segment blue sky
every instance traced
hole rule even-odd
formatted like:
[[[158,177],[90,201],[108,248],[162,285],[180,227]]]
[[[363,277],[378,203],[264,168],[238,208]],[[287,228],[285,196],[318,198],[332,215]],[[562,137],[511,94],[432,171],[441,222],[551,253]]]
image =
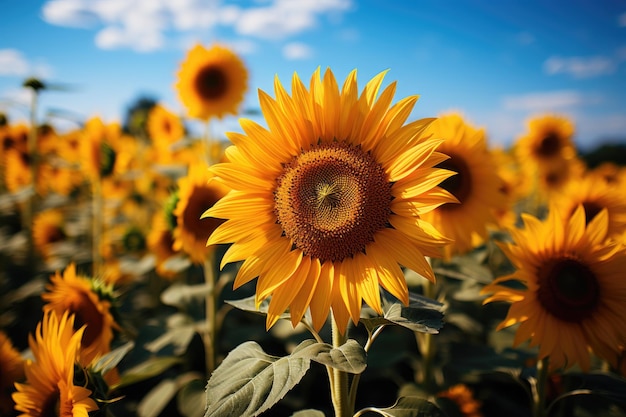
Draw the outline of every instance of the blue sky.
[[[396,99],[415,94],[421,95],[411,118],[436,116],[452,110],[461,111],[470,123],[485,128],[490,144],[507,146],[524,131],[528,117],[550,111],[571,117],[577,128],[575,140],[582,149],[589,149],[607,139],[626,139],[626,2],[614,0],[593,1],[505,0],[444,1],[434,0],[250,0],[228,1],[204,0],[0,0],[0,108],[14,121],[27,118],[28,93],[19,87],[26,77],[35,75],[48,82],[69,85],[69,92],[45,91],[40,101],[40,121],[52,110],[59,110],[83,119],[98,115],[109,121],[122,120],[127,107],[140,95],[152,96],[176,112],[183,112],[174,90],[175,75],[187,49],[197,41],[209,46],[214,40],[227,44],[240,53],[250,72],[250,87],[245,106],[257,109],[257,88],[272,93],[275,74],[288,86],[294,71],[307,81],[317,67],[332,69],[340,83],[351,70],[357,68],[360,88],[376,73],[389,69],[386,80],[398,82]],[[236,118],[223,120],[216,129],[239,130]],[[48,120],[61,128],[72,126],[58,117]]]

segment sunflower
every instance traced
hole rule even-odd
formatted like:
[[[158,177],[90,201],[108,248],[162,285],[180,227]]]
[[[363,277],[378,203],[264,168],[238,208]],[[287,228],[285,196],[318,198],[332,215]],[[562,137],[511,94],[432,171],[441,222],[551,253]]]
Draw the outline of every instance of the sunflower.
[[[88,388],[74,385],[74,367],[78,360],[81,341],[83,336],[84,326],[75,331],[74,316],[65,313],[60,317],[48,311],[37,327],[35,337],[29,336],[29,342],[34,360],[28,360],[25,365],[26,382],[14,384],[17,390],[12,396],[15,403],[15,411],[22,411],[21,417],[32,417],[53,415],[63,417],[87,416],[88,412],[98,410],[96,402],[90,397],[92,393]]]
[[[579,158],[575,157],[570,159],[566,159],[556,160],[549,164],[543,164],[537,167],[533,175],[537,178],[536,197],[541,202],[549,202],[552,198],[560,193],[570,184],[577,184],[584,175],[585,168],[583,163]],[[532,175],[526,171],[521,175]]]
[[[519,323],[514,340],[514,346],[530,338],[530,346],[539,346],[538,358],[549,357],[552,370],[577,364],[584,370],[589,370],[590,362],[589,349],[600,351],[606,346],[617,349],[626,330],[626,282],[623,278],[623,272],[626,268],[626,249],[606,239],[609,221],[608,211],[604,209],[587,224],[582,204],[570,215],[551,208],[546,220],[542,222],[531,215],[523,214],[524,228],[511,231],[514,243],[502,244],[502,248],[517,270],[511,274],[498,278],[483,289],[484,293],[494,293],[483,302],[506,301],[512,304],[504,321],[498,325],[497,330]],[[526,289],[517,289],[505,284],[508,281],[516,281],[524,285]]]
[[[67,235],[65,228],[65,220],[63,212],[58,209],[48,209],[41,212],[37,213],[33,221],[33,239],[35,247],[42,255],[46,259],[50,257],[51,250],[55,243],[61,242],[66,239]]]
[[[444,391],[438,393],[436,397],[445,398],[453,402],[458,407],[459,415],[463,417],[483,417],[481,410],[481,402],[476,399],[471,389],[466,384],[458,384],[448,388]]]
[[[174,242],[172,247],[176,251],[182,251],[189,255],[192,262],[200,264],[206,260],[207,256],[213,249],[207,245],[207,238],[223,221],[213,218],[201,218],[202,213],[209,207],[226,195],[229,189],[220,182],[210,180],[212,176],[205,164],[199,163],[190,166],[187,176],[180,178],[178,182],[178,200],[172,214],[176,217],[176,226],[173,231]]]
[[[203,215],[227,219],[209,238],[208,244],[233,243],[223,257],[222,264],[243,260],[234,283],[235,289],[257,277],[256,304],[271,296],[266,326],[271,327],[286,309],[290,309],[292,325],[296,326],[309,306],[314,327],[320,330],[331,310],[339,331],[345,332],[349,320],[358,323],[363,300],[381,314],[380,285],[406,304],[408,300],[408,288],[400,265],[410,268],[431,280],[435,278],[425,256],[442,256],[442,246],[450,242],[420,216],[440,205],[454,200],[450,193],[436,186],[453,173],[435,167],[448,157],[435,151],[441,140],[425,138],[423,131],[433,119],[422,119],[403,125],[417,100],[416,96],[407,97],[390,107],[397,84],[391,83],[377,98],[385,73],[374,76],[359,96],[355,71],[351,71],[340,91],[330,68],[321,79],[319,68],[312,76],[309,92],[295,73],[292,82],[292,96],[288,95],[276,77],[275,85],[276,100],[260,90],[260,105],[270,129],[245,119],[240,121],[245,134],[229,133],[232,145],[226,151],[226,161],[210,169],[233,190]]]
[[[424,216],[425,220],[431,223],[445,236],[454,240],[453,244],[446,247],[445,254],[446,259],[450,259],[452,255],[466,253],[486,240],[488,233],[488,225],[497,224],[496,210],[504,210],[509,205],[506,195],[501,191],[504,183],[498,172],[496,161],[487,146],[484,130],[472,128],[459,114],[451,114],[440,117],[428,126],[425,133],[444,140],[437,150],[451,157],[442,162],[438,166],[458,173],[444,181],[439,185],[455,196],[458,202],[442,205]]]
[[[4,154],[5,172],[4,181],[9,192],[17,192],[28,186],[32,183],[32,174],[30,164],[30,159],[26,153],[23,153],[15,149],[10,149]]]
[[[93,179],[107,177],[115,172],[117,154],[112,142],[120,133],[119,125],[115,123],[106,124],[98,117],[91,117],[85,124],[79,144],[80,163],[83,171],[87,177]]]
[[[190,117],[205,120],[215,117],[220,118],[227,114],[237,114],[238,108],[242,101],[247,88],[248,74],[246,67],[238,55],[225,46],[215,45],[208,49],[198,44],[189,51],[179,70],[175,87],[181,101],[186,108]]]
[[[180,118],[169,110],[164,106],[160,104],[156,104],[149,112],[147,126],[148,133],[154,144],[159,148],[163,150],[168,150],[168,147],[174,143],[182,139],[184,135],[184,127]]]
[[[586,222],[589,223],[602,209],[607,209],[609,226],[608,227],[610,237],[616,237],[626,232],[626,196],[621,189],[611,184],[607,183],[604,179],[594,176],[587,175],[578,181],[571,182],[564,188],[562,192],[555,196],[553,200],[557,207],[565,213],[571,213],[575,210],[577,206],[582,205],[585,211]]]
[[[567,117],[558,115],[547,114],[536,116],[527,121],[528,131],[517,139],[515,145],[517,156],[522,163],[540,164],[549,163],[563,159],[567,160],[573,158],[576,154],[576,149],[573,140],[575,129],[574,125]]]
[[[110,345],[113,338],[113,330],[119,330],[119,326],[114,320],[111,309],[111,302],[106,299],[95,290],[97,284],[93,280],[83,276],[77,275],[75,266],[72,262],[65,270],[62,275],[57,271],[51,278],[51,283],[46,286],[47,292],[42,294],[42,298],[46,303],[43,308],[45,312],[54,311],[59,317],[68,311],[76,316],[75,323],[77,327],[86,325],[82,340],[82,344],[80,356],[81,363],[87,364],[100,355],[110,351]]]
[[[165,262],[177,253],[173,248],[173,244],[174,240],[172,235],[172,231],[169,226],[164,213],[158,213],[153,216],[150,233],[148,234],[147,241],[148,248],[154,255],[156,259],[156,264],[155,268],[157,273],[164,278],[173,279],[176,275],[176,271],[168,270]]]
[[[24,361],[19,353],[14,347],[10,340],[4,332],[0,331],[0,415],[8,415],[13,408],[12,400],[10,395],[13,390],[14,383],[21,380],[24,375]]]

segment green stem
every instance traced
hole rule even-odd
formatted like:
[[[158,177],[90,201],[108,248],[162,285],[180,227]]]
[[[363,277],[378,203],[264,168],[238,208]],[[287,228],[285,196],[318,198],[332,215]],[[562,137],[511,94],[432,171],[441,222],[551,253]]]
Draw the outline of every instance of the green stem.
[[[354,410],[356,405],[356,397],[361,374],[356,374],[353,378],[350,385],[349,398],[349,405],[351,410]],[[375,329],[374,332],[370,333],[367,341],[364,347],[364,351],[367,353],[375,340],[385,327],[385,325],[381,325],[381,326]]]
[[[33,88],[30,112],[30,128],[27,140],[27,150],[30,161],[30,169],[32,185],[32,194],[28,196],[24,210],[23,226],[27,233],[27,261],[29,265],[32,265],[34,254],[34,242],[32,230],[32,226],[34,217],[37,194],[37,180],[39,164],[39,156],[37,146],[38,137],[37,124],[38,91]]]
[[[422,358],[422,369],[421,380],[419,381],[428,392],[435,388],[433,366],[436,349],[433,334],[427,333],[415,333]],[[424,285],[424,295],[429,298],[434,298],[436,294],[435,285],[428,280]]]
[[[103,227],[103,202],[101,178],[99,176],[91,180],[92,190],[92,273],[94,277],[100,277],[102,272],[102,258],[100,250],[100,245],[102,237]]]
[[[331,396],[335,413],[335,417],[351,417],[354,411],[350,409],[348,393],[348,375],[347,373],[334,368],[329,368],[329,374],[331,385]],[[347,328],[346,330],[346,334],[341,334],[333,316],[332,321],[332,340],[333,348],[338,348],[342,346],[347,339]]]
[[[545,405],[547,390],[547,385],[549,374],[549,357],[546,357],[538,361],[537,366],[537,380],[533,392],[533,417],[544,417],[546,409]]]
[[[205,304],[205,311],[207,328],[203,338],[205,349],[205,353],[207,376],[210,376],[215,369],[216,365],[216,352],[215,345],[217,330],[217,314],[216,310],[217,300],[217,292],[215,286],[215,277],[213,265],[214,256],[211,253],[205,260],[203,264],[203,269],[205,281],[207,288],[207,294]]]

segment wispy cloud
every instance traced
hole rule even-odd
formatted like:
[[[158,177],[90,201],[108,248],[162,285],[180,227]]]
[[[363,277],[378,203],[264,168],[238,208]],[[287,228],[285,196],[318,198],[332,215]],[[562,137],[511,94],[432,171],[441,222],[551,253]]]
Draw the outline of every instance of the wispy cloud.
[[[19,50],[13,49],[0,49],[0,76],[17,76],[21,77],[32,76],[42,78],[49,78],[53,72],[47,64],[41,63],[31,63]]]
[[[568,74],[577,79],[589,78],[614,73],[619,63],[615,58],[604,56],[582,57],[568,57],[566,58],[554,56],[547,59],[544,63],[544,70],[548,75],[563,74]]]
[[[282,51],[285,58],[289,60],[298,60],[307,59],[313,56],[313,50],[307,45],[303,43],[297,42],[293,42],[285,45]]]
[[[138,0],[134,1],[120,0],[49,0],[42,9],[43,18],[49,23],[62,26],[79,27],[98,27],[95,43],[102,49],[128,48],[140,51],[150,51],[162,48],[166,43],[166,35],[174,32],[178,34],[201,30],[205,31],[218,26],[230,27],[236,34],[255,38],[279,40],[316,28],[322,18],[335,19],[351,9],[353,0],[272,0],[246,8],[235,5],[218,6],[201,0]]]
[[[508,110],[538,111],[552,111],[565,109],[579,106],[584,104],[597,103],[601,98],[586,96],[577,91],[565,90],[561,91],[537,92],[510,96],[506,96],[502,99],[503,107]]]
[[[530,32],[525,31],[518,33],[515,37],[516,42],[522,45],[529,45],[534,43],[536,39],[535,38]]]
[[[618,16],[618,25],[621,27],[626,27],[626,13],[623,13]]]

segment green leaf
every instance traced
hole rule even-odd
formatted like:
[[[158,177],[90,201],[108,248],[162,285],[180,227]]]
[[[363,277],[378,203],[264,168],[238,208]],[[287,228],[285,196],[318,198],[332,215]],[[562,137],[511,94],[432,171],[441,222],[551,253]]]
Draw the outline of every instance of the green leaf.
[[[166,370],[171,367],[182,362],[182,358],[172,357],[167,357],[154,357],[126,371],[121,377],[120,383],[114,387],[117,388],[130,385],[161,374]]]
[[[161,293],[161,300],[164,304],[182,308],[194,299],[203,299],[209,294],[210,286],[206,284],[188,285],[175,283]]]
[[[232,306],[241,310],[254,313],[263,315],[267,315],[269,304],[268,298],[260,304],[258,310],[255,302],[255,295],[237,300],[225,300],[225,303],[232,305]]]
[[[146,394],[138,405],[137,408],[137,415],[140,417],[156,417],[160,415],[162,411],[176,394],[178,388],[176,382],[173,380],[167,379],[162,381]]]
[[[103,375],[115,368],[128,352],[134,347],[134,343],[131,341],[117,348],[101,357],[92,367],[93,371],[99,372]]]
[[[416,332],[436,334],[443,326],[443,314],[438,307],[434,307],[420,302],[416,302],[404,307],[401,303],[395,303],[383,306],[384,317],[377,317],[361,319],[365,326],[371,331],[377,327],[383,325],[398,325],[409,329]]]
[[[379,409],[372,407],[367,409],[376,412],[386,417],[446,417],[439,407],[425,399],[417,397],[400,397],[392,407]]]
[[[325,415],[322,411],[313,409],[307,409],[305,410],[301,410],[294,413],[293,413],[291,417],[325,417]]]
[[[355,374],[363,373],[367,365],[367,356],[365,350],[356,340],[350,339],[344,344],[338,348],[334,348],[332,345],[325,343],[319,343],[311,339],[303,341],[293,352],[292,356],[304,357],[324,365],[326,365],[344,372]]]
[[[243,417],[250,416],[256,416],[271,407],[286,395],[302,378],[310,368],[310,359],[297,354],[298,347],[292,355],[280,358],[266,354],[256,342],[248,341],[232,350],[212,375],[207,384],[206,391],[207,407],[204,417],[235,416]]]
[[[180,413],[187,417],[201,417],[204,415],[204,411],[206,404],[205,384],[202,380],[196,379],[191,381],[181,388],[177,396],[177,406]]]

